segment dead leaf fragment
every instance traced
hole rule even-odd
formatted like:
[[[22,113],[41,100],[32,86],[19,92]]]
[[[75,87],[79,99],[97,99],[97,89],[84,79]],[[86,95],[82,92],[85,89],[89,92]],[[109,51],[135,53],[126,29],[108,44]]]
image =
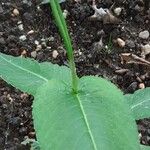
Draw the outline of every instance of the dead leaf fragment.
[[[103,24],[115,24],[119,22],[119,19],[113,15],[110,9],[105,9],[101,7],[102,8],[97,8],[96,4],[95,6],[95,1],[92,6],[93,10],[95,11],[94,15],[93,15],[89,18],[92,20],[99,20],[103,21]]]
[[[104,14],[103,20],[103,24],[115,24],[119,23],[119,19],[112,14],[109,10],[105,11],[108,13],[105,15]]]
[[[145,59],[133,54],[129,53],[123,53],[120,55],[121,59],[121,63],[124,64],[124,63],[129,64],[133,64],[131,63],[138,64],[146,65],[150,66],[150,62],[146,60]]]

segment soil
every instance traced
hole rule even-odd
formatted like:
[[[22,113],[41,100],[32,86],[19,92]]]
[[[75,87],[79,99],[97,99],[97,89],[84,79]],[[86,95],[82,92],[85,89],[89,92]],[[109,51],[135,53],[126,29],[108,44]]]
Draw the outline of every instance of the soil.
[[[139,32],[146,30],[150,32],[150,6],[149,2],[145,0],[145,4],[142,0],[136,0],[132,1],[128,0],[114,0],[97,1],[96,3],[98,8],[110,8],[114,3],[114,8],[120,7],[122,10],[120,15],[118,16],[119,22],[106,24],[99,20],[90,18],[94,13],[91,4],[92,4],[91,0],[82,0],[78,2],[71,0],[61,4],[63,10],[67,10],[68,14],[66,18],[73,44],[77,69],[79,76],[88,75],[94,75],[101,76],[110,80],[114,83],[125,93],[132,93],[136,90],[143,87],[150,87],[150,67],[139,63],[134,60],[134,63],[122,63],[120,55],[123,53],[129,53],[141,57],[141,45],[150,44],[150,37],[142,40],[139,36]],[[40,62],[47,61],[63,65],[67,64],[66,54],[60,37],[51,13],[50,5],[37,5],[41,2],[37,0],[0,0],[0,52],[11,55],[16,56],[32,57]],[[36,135],[34,131],[31,112],[32,110],[32,105],[33,97],[16,89],[2,80],[0,80],[0,150],[26,150],[30,149],[30,146],[21,144],[26,138],[36,139]],[[150,120],[149,118],[137,121],[141,144],[150,145]],[[116,39],[120,38],[127,44],[122,47],[118,46]],[[149,54],[145,56],[145,60],[150,61]],[[58,52],[58,56],[54,57],[54,50]],[[103,45],[98,44],[101,37]]]

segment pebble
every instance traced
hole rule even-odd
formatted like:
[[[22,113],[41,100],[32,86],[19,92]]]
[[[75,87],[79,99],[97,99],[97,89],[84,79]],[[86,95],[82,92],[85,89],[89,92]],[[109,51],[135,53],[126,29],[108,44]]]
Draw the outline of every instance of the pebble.
[[[142,56],[146,56],[146,55],[150,54],[150,44],[145,44],[147,45],[142,45],[141,47],[142,53],[141,54]]]
[[[53,59],[54,58],[57,58],[58,54],[58,51],[56,50],[54,50],[52,54]]]
[[[34,59],[37,55],[37,52],[36,51],[32,51],[31,54],[31,55]]]
[[[34,30],[30,30],[27,34],[28,35],[30,35],[34,33]]]
[[[68,11],[66,10],[64,10],[63,13],[64,18],[66,19],[68,15]]]
[[[24,50],[21,52],[21,56],[26,56],[27,54],[26,50]]]
[[[6,43],[3,37],[1,37],[0,40],[0,45],[5,45]]]
[[[48,38],[48,41],[53,42],[54,41],[54,37],[52,36]]]
[[[42,44],[41,46],[40,44],[36,46],[36,51],[40,51],[42,48]]]
[[[123,48],[125,45],[125,41],[120,38],[117,38],[117,42],[119,46]]]
[[[37,45],[39,45],[39,41],[35,40],[34,43]]]
[[[20,15],[19,14],[19,10],[15,8],[13,11],[13,15],[16,16]]]
[[[46,42],[42,42],[41,44],[42,48],[46,48],[47,47]]]
[[[27,39],[25,35],[22,35],[18,38],[22,41],[25,41]]]
[[[114,9],[114,13],[118,16],[121,14],[122,8],[120,7],[118,7]]]
[[[41,42],[45,42],[46,41],[44,37],[43,39],[42,37]]]
[[[139,33],[139,37],[142,39],[148,39],[149,38],[149,34],[150,35],[148,30],[144,30],[146,31],[143,31]]]
[[[24,24],[19,24],[18,27],[20,31],[23,31],[24,30],[23,25]]]
[[[145,88],[145,84],[143,83],[141,83],[137,86],[139,86],[139,89],[144,89]]]
[[[135,48],[135,44],[134,41],[130,40],[127,40],[125,41],[126,45],[127,46],[132,49],[133,48]]]

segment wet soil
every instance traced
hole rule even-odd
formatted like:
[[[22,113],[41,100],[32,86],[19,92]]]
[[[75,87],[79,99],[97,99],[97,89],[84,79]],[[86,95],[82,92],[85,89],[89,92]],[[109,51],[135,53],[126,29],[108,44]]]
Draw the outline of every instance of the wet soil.
[[[117,17],[120,21],[116,24],[104,24],[97,19],[91,20],[90,16],[94,14],[91,4],[92,4],[90,0],[82,0],[78,3],[72,0],[73,1],[67,1],[61,5],[63,10],[67,10],[68,14],[66,19],[72,40],[75,56],[75,60],[79,77],[80,76],[87,75],[95,75],[104,77],[116,84],[124,93],[131,93],[140,88],[141,83],[146,87],[150,87],[150,68],[142,64],[136,63],[126,64],[121,62],[120,54],[125,53],[130,53],[141,57],[141,45],[150,43],[150,36],[146,39],[141,39],[139,36],[139,32],[146,30],[150,32],[150,19],[149,2],[145,3],[141,0],[136,0],[132,1],[128,0],[114,0],[97,1],[97,7],[110,8],[114,3],[114,8],[118,7],[122,8],[121,14]],[[62,65],[66,65],[67,63],[66,54],[60,37],[51,13],[50,7],[47,5],[39,5],[39,0],[0,0],[0,52],[11,55],[16,56],[32,57],[40,62],[48,61]],[[31,104],[32,106],[33,97],[16,89],[2,80],[0,80],[0,150],[28,150],[30,146],[21,144],[26,138],[35,139],[36,136],[34,131],[31,112],[32,110]],[[139,131],[141,144],[150,145],[150,119],[146,119],[137,121]],[[119,47],[116,41],[119,37],[127,43],[124,47]],[[98,45],[101,37],[103,45]],[[54,51],[58,53],[58,56],[54,57]],[[149,55],[144,59],[150,60]]]

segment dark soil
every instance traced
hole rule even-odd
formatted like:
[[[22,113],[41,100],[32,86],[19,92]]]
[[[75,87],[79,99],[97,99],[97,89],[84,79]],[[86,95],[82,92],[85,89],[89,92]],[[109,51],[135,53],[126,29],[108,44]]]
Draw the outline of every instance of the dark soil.
[[[105,77],[113,82],[125,93],[131,93],[140,88],[141,83],[146,87],[150,87],[150,68],[144,65],[136,63],[132,64],[122,64],[120,54],[123,53],[131,53],[139,56],[141,55],[140,46],[150,42],[150,37],[144,40],[138,37],[140,31],[148,30],[150,33],[150,9],[149,2],[145,3],[141,0],[107,0],[97,2],[97,7],[110,8],[115,1],[115,7],[121,7],[122,11],[119,17],[120,22],[116,24],[104,24],[100,21],[90,19],[89,16],[93,15],[94,12],[91,7],[91,0],[81,0],[80,4],[72,0],[73,1],[67,1],[62,4],[62,8],[68,11],[67,21],[72,39],[75,52],[75,58],[77,69],[79,76],[88,75],[95,75]],[[0,0],[0,52],[16,56],[32,57],[39,61],[48,61],[62,65],[67,65],[66,54],[62,42],[52,17],[50,7],[47,5],[38,6],[39,2],[38,0]],[[29,145],[23,145],[21,144],[27,137],[35,139],[35,134],[32,121],[31,107],[33,99],[33,97],[21,92],[0,79],[0,150],[29,150]],[[150,145],[150,119],[137,121],[140,137],[140,142],[146,145]],[[123,48],[119,47],[116,43],[117,37],[122,39],[127,43]],[[101,38],[103,35],[103,47],[99,48],[98,42]],[[53,51],[57,49],[58,55],[55,59],[53,56]],[[15,16],[14,9],[19,10],[19,15]],[[22,40],[20,39],[23,34],[26,39]],[[148,61],[150,56],[145,56]],[[35,33],[29,33],[32,29]],[[19,27],[23,25],[23,29]],[[121,70],[118,72],[115,70]]]

